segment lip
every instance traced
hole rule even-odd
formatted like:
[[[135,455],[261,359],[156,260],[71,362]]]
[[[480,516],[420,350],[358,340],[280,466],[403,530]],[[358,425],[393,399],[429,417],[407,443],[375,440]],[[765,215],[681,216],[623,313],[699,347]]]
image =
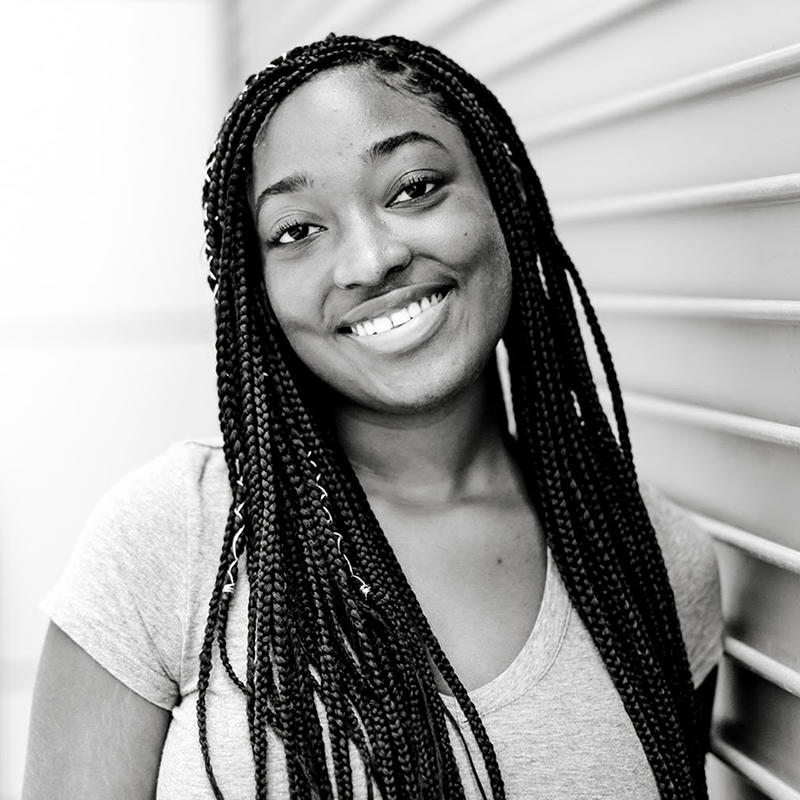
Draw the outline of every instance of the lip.
[[[347,328],[352,328],[356,323],[382,316],[386,316],[392,312],[400,310],[415,301],[419,301],[437,291],[448,292],[454,287],[450,284],[428,282],[430,283],[419,283],[393,290],[364,302],[352,309],[340,319],[336,327],[337,332],[348,334]]]
[[[363,336],[352,333],[343,334],[358,347],[363,347],[376,353],[387,355],[398,355],[416,349],[433,337],[444,323],[449,312],[454,290],[450,289],[445,295],[441,301],[407,322],[397,327],[381,333]]]

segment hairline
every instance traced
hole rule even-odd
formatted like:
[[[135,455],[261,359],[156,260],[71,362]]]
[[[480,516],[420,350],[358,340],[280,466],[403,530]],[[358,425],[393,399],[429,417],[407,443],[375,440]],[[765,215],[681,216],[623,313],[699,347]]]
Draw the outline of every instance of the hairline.
[[[254,151],[263,143],[270,121],[277,110],[297,89],[310,84],[327,74],[351,70],[358,70],[368,78],[373,80],[388,88],[405,96],[419,101],[430,108],[447,121],[455,125],[464,133],[461,121],[446,109],[444,102],[436,103],[436,96],[426,92],[415,92],[409,87],[404,85],[399,76],[393,81],[394,75],[386,70],[382,70],[372,61],[357,62],[338,64],[320,70],[296,86],[288,93],[281,98],[278,103],[269,110],[260,125],[253,139],[252,150]]]
[[[428,92],[416,92],[404,84],[398,75],[396,80],[391,80],[395,76],[387,70],[383,70],[371,59],[342,64],[336,64],[318,71],[296,86],[269,109],[255,134],[251,147],[251,169],[247,172],[246,185],[246,195],[248,199],[248,205],[252,207],[253,181],[252,156],[263,143],[270,123],[278,108],[297,90],[328,74],[350,70],[356,70],[383,86],[410,98],[417,100],[436,113],[446,121],[456,126],[464,137],[468,148],[477,162],[478,160],[473,147],[458,117],[447,110],[443,98]],[[440,98],[440,103],[434,101]]]

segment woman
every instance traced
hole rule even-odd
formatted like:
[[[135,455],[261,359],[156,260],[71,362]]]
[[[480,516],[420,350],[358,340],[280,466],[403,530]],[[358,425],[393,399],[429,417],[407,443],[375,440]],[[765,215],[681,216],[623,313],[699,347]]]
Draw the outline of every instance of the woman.
[[[47,603],[52,617],[34,702],[26,796],[135,797],[157,797],[364,798],[706,798],[703,759],[708,720],[693,689],[712,676],[721,640],[716,567],[710,546],[672,505],[637,482],[619,390],[608,352],[579,276],[555,235],[541,187],[512,124],[489,90],[435,50],[394,36],[375,41],[332,36],[279,58],[249,82],[226,118],[209,166],[204,195],[211,286],[216,300],[219,404],[224,447],[185,442],[122,482],[99,507],[68,572]],[[577,290],[612,390],[619,443],[600,406],[580,335],[570,284]],[[508,353],[513,413],[507,419],[493,354],[501,336]]]

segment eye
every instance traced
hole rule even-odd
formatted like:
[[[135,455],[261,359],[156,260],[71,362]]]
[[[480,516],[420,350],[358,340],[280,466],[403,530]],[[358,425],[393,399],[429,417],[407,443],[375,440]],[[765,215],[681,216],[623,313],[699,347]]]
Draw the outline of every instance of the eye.
[[[322,226],[309,223],[296,222],[291,220],[279,226],[269,241],[269,244],[277,246],[287,245],[301,241],[305,239],[313,234],[323,230]]]
[[[416,176],[404,183],[394,197],[389,205],[402,204],[412,202],[423,198],[434,192],[441,185],[441,179],[431,176]]]

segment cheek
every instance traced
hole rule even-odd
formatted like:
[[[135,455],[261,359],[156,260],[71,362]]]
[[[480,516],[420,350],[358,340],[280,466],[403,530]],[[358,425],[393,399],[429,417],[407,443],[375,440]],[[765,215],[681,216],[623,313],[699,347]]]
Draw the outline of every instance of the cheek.
[[[447,239],[447,246],[454,262],[461,264],[464,270],[481,273],[481,277],[488,280],[497,279],[509,272],[509,261],[502,233],[493,208],[487,200],[471,198],[467,198],[454,209],[454,213],[448,224],[443,225],[443,234]]]
[[[278,323],[291,342],[293,334],[309,325],[314,307],[314,294],[312,282],[300,275],[298,270],[282,270],[266,268],[264,272],[264,280],[268,300]]]
[[[473,287],[473,294],[480,296],[480,301],[487,313],[498,314],[507,313],[510,300],[512,278],[510,261],[502,234],[498,226],[483,222],[461,232],[458,238],[457,245],[462,266],[461,271]]]
[[[469,261],[472,271],[471,278],[475,290],[472,295],[478,297],[487,325],[497,329],[498,336],[505,325],[510,308],[512,289],[512,273],[510,259],[499,224],[495,220],[494,224],[485,224],[468,231],[466,236],[462,236],[465,250],[469,250]]]
[[[330,340],[328,336],[320,336],[323,325],[322,300],[324,296],[324,287],[315,283],[314,272],[300,269],[290,270],[265,268],[264,280],[268,301],[274,316],[290,347],[307,368],[321,380],[331,385],[336,376],[329,374],[331,362]]]

